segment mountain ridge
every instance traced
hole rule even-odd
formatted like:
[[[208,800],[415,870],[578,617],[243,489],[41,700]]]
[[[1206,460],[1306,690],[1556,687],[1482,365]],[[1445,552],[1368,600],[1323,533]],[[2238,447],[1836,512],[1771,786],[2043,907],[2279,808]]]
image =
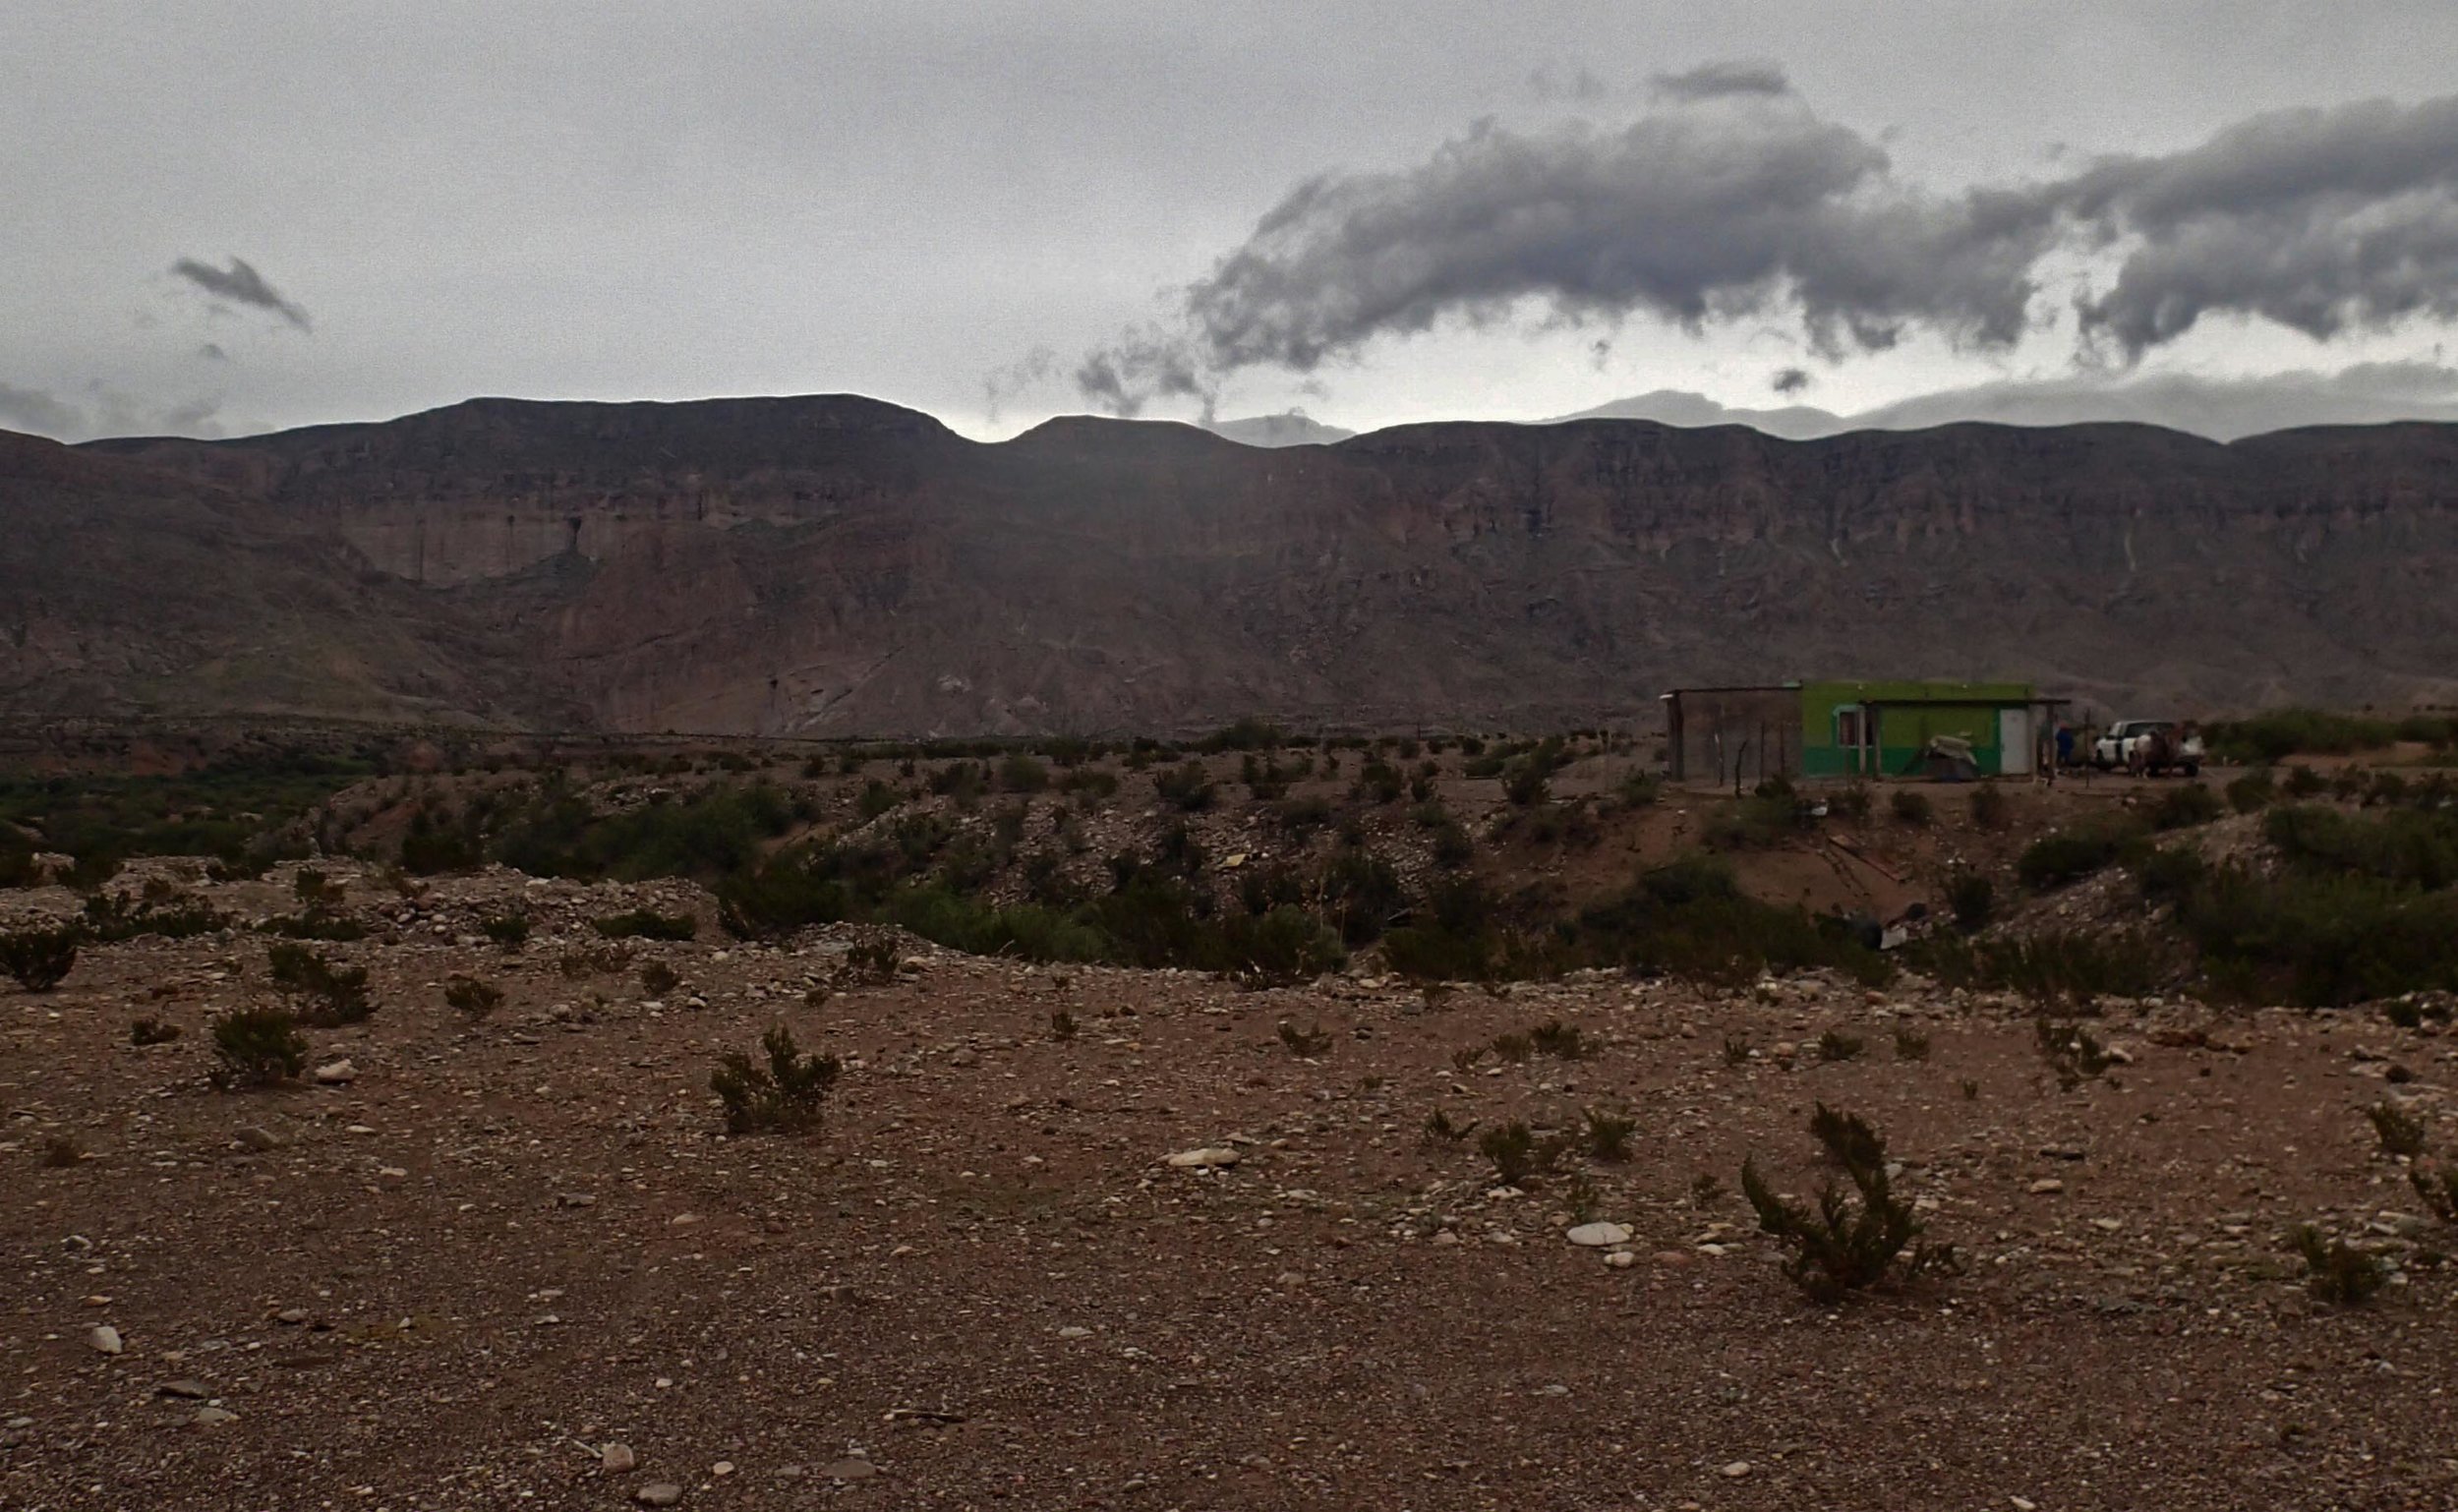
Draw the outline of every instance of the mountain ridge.
[[[2458,636],[2458,426],[2319,427],[2223,442],[2137,423],[2027,429],[1981,422],[1787,441],[1740,427],[1687,429],[1644,421],[1425,422],[1294,448],[1257,448],[1179,422],[1060,417],[1001,442],[971,441],[921,412],[853,394],[668,402],[472,400],[403,418],[230,439],[0,443],[0,519],[46,520],[39,550],[0,552],[0,599],[44,609],[0,626],[0,707],[25,712],[363,712],[622,730],[801,735],[1195,729],[1252,713],[1318,725],[1576,724],[1645,720],[1665,686],[1811,674],[2012,675],[2090,696],[2211,709],[2293,699],[2338,703],[2449,697]],[[149,537],[146,509],[182,523]]]

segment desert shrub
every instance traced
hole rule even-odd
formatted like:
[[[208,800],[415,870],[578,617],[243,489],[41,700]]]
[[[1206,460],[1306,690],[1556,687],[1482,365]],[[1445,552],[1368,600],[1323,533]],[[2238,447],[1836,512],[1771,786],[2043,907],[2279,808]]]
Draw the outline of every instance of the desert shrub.
[[[2273,775],[2265,768],[2244,774],[2230,782],[2224,792],[2230,806],[2241,815],[2259,811],[2275,800],[2277,789]]]
[[[1899,1025],[1894,1031],[1895,1052],[1898,1060],[1911,1062],[1923,1062],[1929,1059],[1932,1047],[1930,1034],[1912,1027]]]
[[[1516,1121],[1488,1131],[1479,1138],[1479,1151],[1491,1164],[1500,1185],[1517,1188],[1525,1185],[1529,1180],[1555,1172],[1568,1141],[1558,1135],[1539,1136],[1526,1122]]]
[[[1324,911],[1349,946],[1363,945],[1376,939],[1406,909],[1407,898],[1396,871],[1388,861],[1361,847],[1349,847],[1334,855],[1326,864],[1318,887]]]
[[[989,778],[985,768],[977,761],[956,761],[933,773],[927,783],[932,793],[953,798],[960,806],[968,806],[978,800],[989,785]]]
[[[1334,1036],[1328,1031],[1322,1030],[1318,1024],[1311,1029],[1299,1029],[1292,1021],[1284,1020],[1277,1025],[1277,1037],[1293,1056],[1304,1059],[1318,1057],[1330,1047]]]
[[[638,980],[644,993],[653,998],[662,998],[673,992],[680,984],[680,978],[668,964],[659,960],[649,960],[642,965],[638,974]]]
[[[2389,1100],[2370,1106],[2366,1111],[2383,1152],[2391,1156],[2411,1158],[2422,1155],[2428,1146],[2428,1131],[2423,1121],[2405,1107]]]
[[[318,910],[311,910],[304,913],[269,917],[258,926],[260,932],[294,940],[310,940],[330,943],[348,943],[367,938],[368,931],[365,926],[350,918]]]
[[[216,1086],[226,1090],[276,1085],[299,1077],[308,1060],[308,1045],[289,1013],[275,1008],[239,1009],[214,1020],[211,1027],[216,1063],[209,1076]]]
[[[1046,790],[1050,785],[1050,773],[1043,763],[1024,753],[1019,752],[1010,755],[1002,762],[999,773],[999,784],[1002,789],[1010,793],[1030,794]]]
[[[1427,1142],[1461,1143],[1479,1126],[1476,1120],[1462,1125],[1450,1119],[1446,1112],[1438,1108],[1427,1118],[1424,1127]]]
[[[1620,897],[1585,907],[1571,919],[1552,927],[1538,958],[1547,968],[1611,967],[1726,984],[1747,982],[1768,971],[1786,972],[1823,967],[1843,972],[1869,986],[1889,980],[1894,969],[1887,960],[1861,943],[1844,920],[1812,918],[1805,910],[1761,902],[1741,893],[1727,864],[1717,858],[1695,854],[1647,871]]]
[[[685,942],[692,940],[697,934],[697,917],[688,913],[667,915],[646,908],[598,918],[592,921],[592,927],[600,936],[611,939],[645,939],[663,941]]]
[[[525,913],[516,911],[485,918],[481,924],[482,933],[492,942],[508,951],[518,950],[528,939],[532,926],[531,921]]]
[[[504,998],[501,990],[476,978],[462,975],[448,977],[443,996],[448,1006],[472,1018],[484,1018],[499,1007]]]
[[[2326,806],[2295,805],[2273,809],[2263,820],[2264,838],[2283,858],[2304,870],[2367,876],[2435,892],[2458,883],[2458,813],[2396,809],[2374,816],[2349,814]]]
[[[1083,767],[1068,772],[1059,784],[1060,789],[1072,795],[1080,808],[1089,811],[1116,794],[1119,786],[1118,775],[1106,769]]]
[[[1215,785],[1200,761],[1189,759],[1159,774],[1155,780],[1155,789],[1160,798],[1184,812],[1197,812],[1212,807],[1216,793]]]
[[[2174,902],[2190,897],[2207,874],[2208,865],[2199,852],[2187,845],[2158,847],[2142,855],[2134,863],[2135,875],[2146,899],[2155,902]]]
[[[2292,708],[2269,711],[2243,720],[2214,722],[2203,728],[2205,748],[2214,759],[2247,765],[2269,765],[2296,754],[2345,754],[2387,747],[2397,736],[2396,728],[2386,721],[2341,715],[2312,709]]]
[[[1959,869],[1950,876],[1946,890],[1949,908],[1958,926],[1968,934],[1976,932],[1988,925],[1994,909],[1994,886],[1991,878],[1976,872]]]
[[[2449,892],[2430,893],[2366,876],[2295,870],[2271,878],[2229,866],[2212,870],[2176,907],[2177,922],[2198,950],[2205,974],[2234,997],[2333,1008],[2419,991],[2458,989],[2458,897]]]
[[[1927,826],[1933,819],[1933,803],[1925,793],[1906,788],[1897,788],[1890,798],[1890,807],[1896,820],[1906,825]]]
[[[496,858],[527,875],[630,881],[673,876],[715,880],[755,864],[764,842],[786,833],[793,821],[793,806],[785,790],[765,782],[708,785],[678,800],[657,801],[604,815],[575,793],[549,793],[509,822],[494,843]]]
[[[1763,1230],[1785,1250],[1785,1273],[1814,1301],[1830,1304],[1880,1284],[1906,1285],[1931,1275],[1954,1275],[1961,1268],[1952,1246],[1922,1243],[1925,1227],[1910,1204],[1893,1195],[1883,1140],[1864,1121],[1821,1108],[1811,1130],[1850,1182],[1856,1200],[1830,1179],[1823,1188],[1815,1211],[1787,1201],[1765,1183],[1752,1158],[1744,1161],[1740,1183]]]
[[[2209,823],[2221,817],[2225,810],[2221,798],[2204,784],[2192,782],[2167,790],[2152,810],[2150,821],[2154,829],[2164,831],[2195,827]]]
[[[2316,1226],[2307,1223],[2290,1232],[2289,1242],[2308,1266],[2307,1285],[2313,1297],[2335,1306],[2354,1307],[2363,1305],[2387,1282],[2386,1270],[2377,1254],[2323,1236]]]
[[[2445,1165],[2429,1167],[2420,1164],[2411,1168],[2408,1174],[2411,1186],[2428,1210],[2446,1223],[2458,1223],[2458,1170]]]
[[[2046,835],[2026,847],[2018,859],[2017,874],[2024,886],[2035,891],[2050,891],[2066,886],[2116,863],[2139,831],[2131,823],[2106,820]]]
[[[1534,1051],[1533,1041],[1525,1032],[1513,1032],[1501,1033],[1489,1042],[1489,1046],[1499,1059],[1509,1064],[1522,1064],[1529,1060]]]
[[[2044,1017],[2035,1021],[2035,1042],[2063,1090],[2074,1091],[2084,1081],[2102,1076],[2113,1062],[2105,1047],[2080,1022],[2060,1022]]]
[[[724,1104],[727,1133],[733,1135],[800,1133],[816,1129],[822,1121],[825,1099],[841,1071],[837,1057],[800,1053],[790,1028],[778,1023],[762,1037],[765,1066],[740,1050],[727,1053],[711,1076],[711,1087]]]
[[[2310,766],[2300,764],[2291,768],[2280,785],[2291,798],[2309,799],[2328,790],[2330,782]]]
[[[56,987],[74,968],[83,935],[75,925],[20,930],[0,935],[0,970],[4,970],[28,992],[47,992]]]
[[[142,1048],[171,1043],[180,1038],[183,1032],[180,1026],[151,1017],[135,1019],[130,1025],[130,1038],[132,1045]]]
[[[1745,1036],[1738,1034],[1727,1034],[1724,1040],[1721,1052],[1725,1065],[1736,1069],[1746,1065],[1751,1058],[1752,1050]]]
[[[844,956],[845,970],[855,980],[875,984],[885,984],[897,979],[900,968],[899,953],[893,940],[885,937],[873,937],[849,945]]]
[[[880,779],[871,779],[865,783],[856,799],[856,812],[861,822],[868,823],[901,807],[905,800],[905,791]]]
[[[1205,736],[1199,743],[1199,748],[1210,752],[1270,751],[1290,743],[1285,730],[1273,722],[1254,717],[1245,717]]]
[[[1584,1114],[1582,1134],[1586,1149],[1591,1158],[1608,1163],[1627,1162],[1632,1156],[1632,1139],[1638,1124],[1634,1118],[1589,1109]]]
[[[1560,1060],[1577,1060],[1585,1055],[1585,1046],[1582,1033],[1578,1026],[1565,1024],[1556,1018],[1528,1030],[1528,1039],[1535,1050]]]
[[[1616,786],[1615,795],[1622,808],[1633,809],[1654,805],[1661,800],[1662,783],[1656,776],[1643,770],[1634,769],[1624,775]]]
[[[89,944],[119,943],[146,936],[183,940],[232,927],[230,916],[213,910],[194,899],[178,895],[152,897],[138,904],[123,894],[97,894],[87,899],[76,927]]]
[[[322,954],[297,943],[278,943],[267,948],[268,975],[277,986],[305,1001],[306,1006],[297,1015],[298,1021],[324,1027],[364,1022],[376,1012],[368,991],[368,970],[364,967],[336,967]]]
[[[1726,805],[1707,817],[1702,836],[1710,847],[1723,850],[1762,848],[1774,845],[1815,824],[1809,803],[1803,800],[1787,780],[1779,775],[1760,782],[1750,796]]]
[[[2000,786],[1985,783],[1973,787],[1968,800],[1971,820],[1976,828],[1986,831],[2002,831],[2010,824],[2013,816],[2013,802],[2007,791]]]
[[[1064,1008],[1051,1011],[1048,1019],[1051,1037],[1055,1042],[1064,1043],[1074,1041],[1079,1031],[1079,1024],[1073,1014]]]
[[[1218,925],[1220,960],[1219,968],[1251,984],[1296,983],[1341,969],[1348,959],[1337,935],[1313,915],[1292,904],[1283,903],[1263,913],[1227,918]]]
[[[1397,801],[1406,786],[1406,781],[1397,769],[1380,760],[1368,761],[1361,767],[1355,785],[1356,795],[1366,801],[1377,804],[1386,804]]]

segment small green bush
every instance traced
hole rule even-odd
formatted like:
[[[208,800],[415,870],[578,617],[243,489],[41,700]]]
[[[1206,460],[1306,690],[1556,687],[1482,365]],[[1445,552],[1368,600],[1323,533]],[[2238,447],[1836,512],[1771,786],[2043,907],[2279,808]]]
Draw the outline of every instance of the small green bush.
[[[1487,1131],[1479,1141],[1479,1152],[1490,1162],[1500,1185],[1517,1188],[1538,1177],[1554,1173],[1568,1144],[1560,1135],[1538,1136],[1526,1122],[1517,1121]]]
[[[1456,1144],[1463,1141],[1479,1126],[1475,1120],[1464,1125],[1456,1123],[1442,1110],[1437,1108],[1427,1120],[1424,1126],[1427,1141]]]
[[[2134,825],[2116,822],[2101,822],[2044,836],[2025,848],[2017,861],[2017,875],[2025,887],[2037,891],[2052,891],[2093,874],[2117,862],[2138,832]]]
[[[1947,899],[1950,910],[1958,926],[1966,933],[1977,932],[1989,923],[1994,909],[1994,884],[1990,878],[1977,872],[1959,869],[1951,875],[1947,885]]]
[[[268,973],[275,984],[305,1000],[307,1007],[297,1015],[298,1020],[322,1028],[364,1022],[376,1012],[368,991],[367,967],[336,967],[322,955],[297,943],[278,943],[267,948]]]
[[[1215,785],[1200,762],[1191,758],[1157,775],[1154,786],[1159,797],[1185,812],[1196,812],[1211,808],[1216,794]]]
[[[217,1063],[209,1076],[215,1086],[225,1090],[271,1086],[296,1079],[306,1068],[309,1047],[290,1014],[280,1009],[239,1009],[213,1021],[211,1031]]]
[[[822,1121],[825,1099],[841,1072],[840,1062],[833,1056],[800,1053],[789,1028],[779,1023],[763,1035],[764,1067],[741,1051],[728,1052],[711,1077],[711,1087],[724,1104],[727,1132],[733,1135],[803,1133],[817,1128]]]
[[[1317,1025],[1312,1029],[1299,1029],[1292,1021],[1282,1020],[1277,1027],[1278,1038],[1291,1055],[1303,1059],[1317,1058],[1329,1049],[1333,1041],[1333,1035]]]
[[[1893,1033],[1897,1060],[1911,1062],[1923,1062],[1929,1059],[1931,1051],[1931,1038],[1926,1032],[1907,1026],[1898,1026]]]
[[[1822,1033],[1815,1046],[1820,1060],[1829,1063],[1840,1063],[1857,1058],[1866,1046],[1863,1038],[1834,1029],[1828,1029]]]
[[[2307,1223],[2290,1232],[2289,1242],[2308,1265],[2308,1288],[2316,1299],[2336,1306],[2353,1307],[2364,1305],[2387,1282],[2386,1270],[2378,1256],[2370,1250],[2354,1248],[2339,1240],[2325,1239],[2316,1226]]]
[[[446,1004],[471,1018],[483,1018],[494,1012],[503,1002],[503,993],[494,986],[472,977],[457,975],[448,978],[444,991]]]
[[[1811,1129],[1853,1186],[1857,1201],[1829,1180],[1814,1211],[1785,1200],[1766,1184],[1751,1158],[1744,1161],[1740,1183],[1762,1228],[1787,1251],[1784,1271],[1811,1300],[1828,1305],[1881,1284],[1907,1285],[1932,1275],[1957,1275],[1962,1269],[1952,1246],[1923,1243],[1925,1227],[1910,1204],[1893,1195],[1883,1141],[1865,1122],[1822,1108]]]
[[[1535,1050],[1560,1060],[1578,1060],[1586,1054],[1582,1031],[1577,1026],[1565,1024],[1556,1018],[1539,1025],[1529,1031],[1528,1038]]]
[[[1985,783],[1973,787],[1969,799],[1970,816],[1975,827],[1985,831],[2002,831],[2012,822],[2013,802],[2007,791],[2000,786]]]
[[[2260,769],[2244,774],[2230,782],[2224,792],[2229,804],[2240,815],[2257,812],[2275,800],[2277,789],[2275,781],[2269,769]]]
[[[2167,790],[2152,811],[2151,824],[2154,829],[2165,831],[2201,826],[2220,818],[2225,811],[2221,798],[2200,782],[2193,782]]]
[[[183,1032],[180,1026],[151,1017],[137,1018],[131,1023],[130,1036],[132,1045],[143,1048],[171,1043],[179,1039]]]
[[[489,940],[507,951],[516,951],[526,943],[532,928],[531,919],[525,914],[518,911],[487,918],[482,921],[481,930]]]
[[[2367,1108],[2367,1115],[2375,1132],[2381,1150],[2390,1156],[2412,1158],[2424,1154],[2428,1144],[2428,1130],[2423,1121],[2404,1107],[2393,1102],[2385,1101]]]
[[[1891,796],[1890,806],[1896,821],[1912,826],[1925,826],[1932,822],[1934,805],[1926,794],[1906,788],[1897,788]]]
[[[29,929],[0,934],[0,970],[4,970],[29,993],[47,992],[57,987],[75,966],[83,934],[75,925],[38,929]]]
[[[1610,1163],[1627,1162],[1632,1156],[1632,1138],[1637,1127],[1637,1120],[1591,1109],[1585,1111],[1583,1134],[1588,1154],[1596,1160]]]
[[[2054,1021],[2044,1016],[2035,1022],[2035,1042],[2063,1090],[2074,1091],[2084,1081],[2102,1076],[2114,1061],[2103,1046],[2081,1023]]]
[[[1049,771],[1041,762],[1019,751],[1007,757],[1000,767],[1000,786],[1007,792],[1024,794],[1036,793],[1046,790],[1050,785]]]

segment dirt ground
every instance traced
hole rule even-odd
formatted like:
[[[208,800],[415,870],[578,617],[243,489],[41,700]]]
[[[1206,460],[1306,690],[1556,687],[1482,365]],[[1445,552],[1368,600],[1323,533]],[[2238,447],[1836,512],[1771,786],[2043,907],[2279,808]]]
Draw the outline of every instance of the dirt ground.
[[[2020,1005],[1901,983],[1883,993],[1812,978],[1726,993],[1600,975],[1500,991],[1425,991],[1363,975],[1258,993],[1189,974],[1020,966],[912,945],[895,981],[857,980],[839,931],[769,949],[703,936],[604,958],[586,920],[634,905],[709,907],[690,887],[539,884],[502,871],[440,880],[413,902],[335,866],[372,937],[329,953],[373,968],[373,1020],[310,1034],[324,1083],[244,1094],[207,1085],[209,1018],[270,997],[260,936],[93,947],[55,993],[0,996],[0,1508],[610,1509],[671,1494],[685,1508],[1970,1509],[2445,1508],[2458,1503],[2458,1279],[2363,1109],[2395,1094],[2449,1141],[2454,1039],[2366,1014],[2216,1016],[2193,1004],[2111,1003],[2097,1031],[2124,1054],[2106,1076],[2061,1091]],[[1745,1154],[1803,1194],[1822,1179],[1804,1120],[1820,1100],[1864,1114],[1888,1136],[1905,1191],[1967,1269],[1933,1288],[1821,1308],[1801,1299],[1733,1190]],[[708,1073],[775,1021],[846,1060],[825,1130],[808,1137],[727,1138]],[[1429,1137],[1427,1116],[1566,1128],[1590,1107],[1636,1117],[1635,1155],[1520,1192],[1497,1188],[1474,1144]],[[2308,1220],[2381,1250],[2397,1269],[2369,1308],[2312,1300],[2280,1235]],[[1455,1053],[1554,1018],[1582,1031],[1584,1057],[1457,1063]],[[494,981],[508,1001],[473,1022],[441,1000],[450,973]],[[197,890],[249,917],[286,905],[279,878]],[[538,922],[517,953],[484,943],[477,923],[518,898]],[[1633,1236],[1601,1249],[1566,1243],[1573,1200]],[[151,1014],[184,1029],[176,1043],[136,1049],[128,1025]],[[1275,1033],[1283,1021],[1332,1037],[1302,1060]],[[654,960],[681,984],[651,998],[637,969]],[[1235,1164],[1173,1168],[1170,1154],[1232,1150]],[[1813,1050],[1829,1029],[1864,1042],[1844,1061]]]

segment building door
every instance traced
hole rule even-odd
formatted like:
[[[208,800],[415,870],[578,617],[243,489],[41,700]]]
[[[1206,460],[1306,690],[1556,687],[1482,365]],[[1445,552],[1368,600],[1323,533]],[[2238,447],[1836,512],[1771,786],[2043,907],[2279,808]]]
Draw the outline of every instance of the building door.
[[[1841,753],[1844,770],[1856,775],[1875,775],[1877,754],[1874,712],[1857,705],[1840,706],[1834,713],[1836,745]]]
[[[2034,770],[2034,749],[2031,737],[2030,710],[2021,708],[2004,708],[1999,711],[1998,722],[2001,773],[2012,776],[2029,776]]]

